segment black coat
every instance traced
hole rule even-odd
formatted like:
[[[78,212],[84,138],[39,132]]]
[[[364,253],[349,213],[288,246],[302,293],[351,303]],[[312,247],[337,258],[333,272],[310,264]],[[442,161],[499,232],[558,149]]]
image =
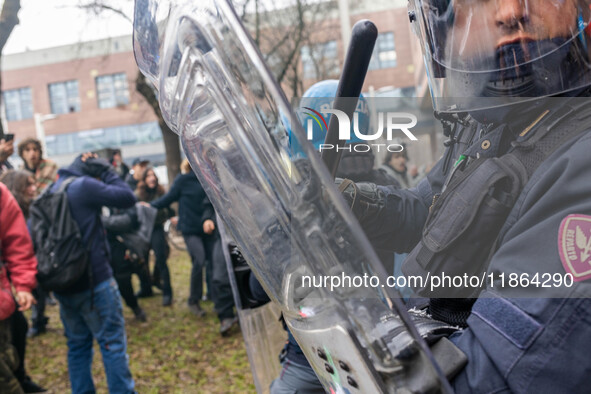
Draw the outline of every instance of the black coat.
[[[167,207],[174,202],[178,202],[178,211],[179,220],[177,228],[184,235],[193,235],[204,236],[203,228],[204,214],[206,209],[205,205],[208,201],[204,190],[194,173],[191,172],[186,174],[181,174],[176,177],[168,193],[158,199],[151,202],[152,206],[159,209]]]

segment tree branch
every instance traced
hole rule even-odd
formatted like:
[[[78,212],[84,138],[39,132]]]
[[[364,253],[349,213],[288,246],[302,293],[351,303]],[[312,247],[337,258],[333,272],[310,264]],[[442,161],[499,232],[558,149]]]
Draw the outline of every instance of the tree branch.
[[[20,0],[5,0],[0,13],[0,56],[7,41],[15,26],[19,23],[18,14],[21,7],[20,4]],[[4,135],[4,129],[1,121],[0,124],[0,135]],[[1,88],[2,81],[0,75],[0,92]],[[0,96],[0,105],[2,101],[2,96]],[[0,115],[4,117],[4,114]]]
[[[132,19],[125,14],[122,10],[118,9],[103,3],[102,1],[95,1],[88,3],[79,5],[78,8],[84,9],[92,12],[96,15],[102,14],[102,11],[109,11],[114,13],[123,18],[131,23],[133,23]]]

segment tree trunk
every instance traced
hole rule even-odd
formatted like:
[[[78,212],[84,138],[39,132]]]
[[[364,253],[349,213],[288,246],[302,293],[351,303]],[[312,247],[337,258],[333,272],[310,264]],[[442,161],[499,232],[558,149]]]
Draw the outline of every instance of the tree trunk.
[[[0,13],[0,58],[3,49],[13,29],[20,22],[17,15],[21,7],[20,4],[20,0],[5,0]],[[4,131],[2,122],[0,122],[0,135],[4,136]],[[1,76],[1,69],[0,72],[0,92],[2,83]],[[2,102],[2,97],[0,94],[0,105]],[[4,116],[4,114],[0,114],[0,116]]]
[[[153,108],[154,112],[158,119],[158,123],[161,129],[165,150],[167,171],[170,185],[180,172],[181,154],[178,136],[168,127],[163,118],[155,92],[145,79],[145,76],[139,71],[136,80],[136,90],[145,98],[149,105]]]
[[[20,22],[17,15],[20,9],[20,0],[5,0],[0,15],[0,52],[1,52],[9,37],[12,32],[13,28]]]

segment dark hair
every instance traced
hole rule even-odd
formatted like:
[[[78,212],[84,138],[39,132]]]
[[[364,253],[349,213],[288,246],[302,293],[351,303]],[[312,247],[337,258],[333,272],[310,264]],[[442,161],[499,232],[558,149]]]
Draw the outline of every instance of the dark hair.
[[[109,156],[109,162],[112,163],[113,163],[116,154],[122,156],[121,150],[117,148],[118,149],[113,149]]]
[[[388,164],[395,155],[401,155],[408,161],[409,159],[408,154],[406,149],[406,145],[407,144],[404,143],[400,144],[403,148],[404,149],[398,152],[394,152],[388,151],[383,163]]]
[[[18,144],[18,154],[22,159],[23,152],[28,145],[30,144],[34,144],[37,149],[39,150],[40,154],[40,158],[43,158],[43,153],[42,146],[39,140],[34,138],[26,138]]]
[[[149,166],[144,170],[141,180],[138,182],[136,190],[136,195],[140,201],[144,201],[148,202],[153,200],[158,197],[165,194],[165,188],[159,184],[158,179],[153,167]],[[149,188],[146,182],[146,179],[150,171],[152,171],[156,177],[157,183],[154,188]]]
[[[26,193],[26,189],[29,185],[29,179],[34,178],[34,176],[31,172],[24,170],[8,170],[0,175],[0,182],[5,184],[15,198],[25,217],[28,218],[29,214],[29,209],[32,199],[27,198]]]

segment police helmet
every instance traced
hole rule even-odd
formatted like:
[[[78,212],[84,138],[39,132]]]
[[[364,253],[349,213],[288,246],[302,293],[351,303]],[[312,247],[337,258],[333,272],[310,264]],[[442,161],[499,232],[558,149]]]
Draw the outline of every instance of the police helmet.
[[[324,143],[329,122],[332,114],[328,113],[323,113],[324,110],[333,108],[338,86],[338,80],[325,80],[316,83],[306,90],[302,97],[298,111],[298,116],[301,124],[309,139],[317,150]],[[355,112],[354,118],[357,117],[357,124],[359,132],[363,134],[367,134],[370,126],[370,115],[367,102],[362,93],[359,98]],[[347,142],[348,144],[364,142],[353,132],[354,120],[351,118],[351,137]]]
[[[591,84],[591,63],[589,57],[591,27],[589,23],[591,13],[589,0],[409,0],[409,16],[415,31],[421,40],[429,82],[435,110],[442,112],[455,112],[489,108],[522,102],[541,97],[576,94]]]

